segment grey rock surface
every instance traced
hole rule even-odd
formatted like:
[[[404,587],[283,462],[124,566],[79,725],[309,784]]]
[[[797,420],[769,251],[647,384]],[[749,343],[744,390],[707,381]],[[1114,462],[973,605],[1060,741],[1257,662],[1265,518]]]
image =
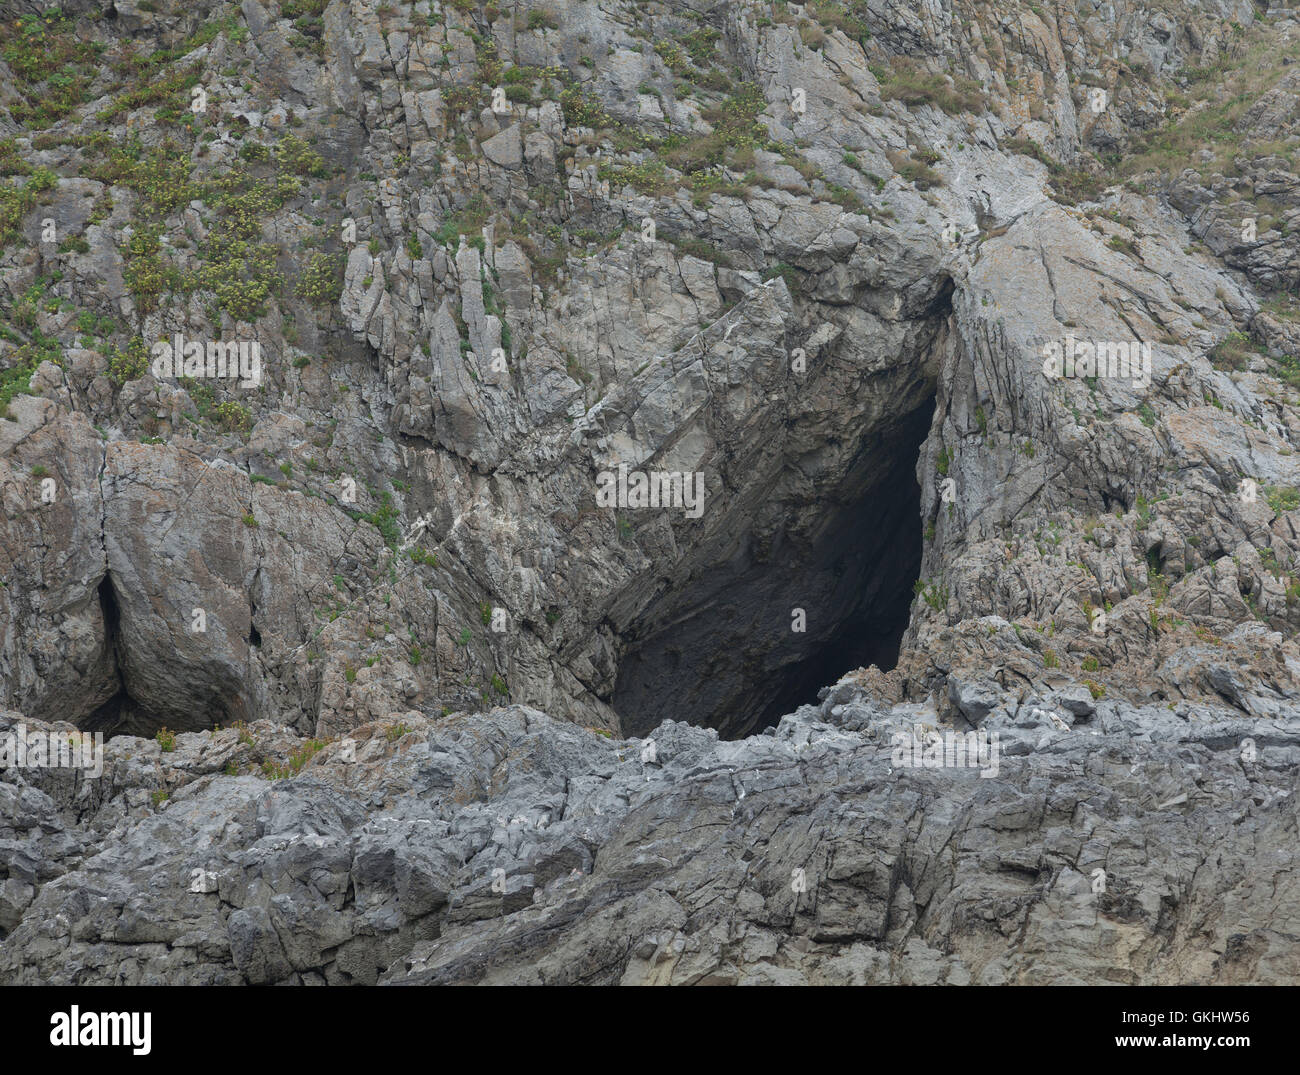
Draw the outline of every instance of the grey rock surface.
[[[737,3],[354,4],[341,0],[168,4],[66,2],[58,13],[0,1],[0,729],[107,735],[103,773],[0,764],[0,980],[8,982],[1296,982],[1295,799],[1300,703],[1300,108],[1300,22],[1242,0],[1065,5],[835,0],[815,7]],[[602,502],[601,476],[623,471],[700,480],[700,507]],[[997,737],[997,770],[896,765],[896,734],[924,757],[931,736]],[[258,345],[256,377],[155,365],[157,347]],[[1049,375],[1045,358],[1074,347],[1150,356],[1142,371]]]
[[[22,983],[430,983],[629,984],[1242,983],[1295,981],[1300,923],[1294,779],[1300,744],[1297,721],[1248,719],[1223,707],[1138,708],[1102,700],[1086,718],[1022,699],[985,724],[987,749],[966,766],[914,766],[908,740],[936,723],[914,707],[888,705],[850,676],[766,734],[729,742],[712,731],[667,720],[646,739],[614,740],[519,705],[431,721],[413,712],[321,747],[287,779],[222,774],[231,761],[264,755],[287,770],[306,744],[274,738],[274,725],[178,735],[172,750],[125,736],[109,741],[100,791],[64,772],[0,785],[9,933],[0,946],[0,980]]]

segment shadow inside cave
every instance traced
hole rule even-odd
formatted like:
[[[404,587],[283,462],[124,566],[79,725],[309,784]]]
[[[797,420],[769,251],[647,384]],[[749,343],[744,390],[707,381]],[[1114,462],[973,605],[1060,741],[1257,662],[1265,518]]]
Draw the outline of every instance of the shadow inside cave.
[[[932,393],[921,406],[865,439],[854,464],[838,487],[818,504],[819,516],[812,541],[791,539],[787,527],[765,544],[746,534],[732,546],[727,562],[714,563],[659,598],[625,634],[628,647],[619,666],[613,702],[628,736],[643,736],[667,718],[715,728],[723,738],[739,738],[765,729],[802,704],[815,702],[817,691],[852,669],[873,664],[887,671],[896,664],[922,559],[922,525],[916,461],[931,424],[936,399]],[[799,609],[806,619],[804,632],[793,630]]]

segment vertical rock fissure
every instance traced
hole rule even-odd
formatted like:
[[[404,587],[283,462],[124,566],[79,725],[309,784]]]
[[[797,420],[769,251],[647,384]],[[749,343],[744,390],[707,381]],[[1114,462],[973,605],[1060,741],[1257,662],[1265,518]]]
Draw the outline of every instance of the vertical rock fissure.
[[[77,723],[83,730],[111,734],[118,728],[130,710],[132,701],[124,685],[119,649],[120,623],[120,611],[110,576],[106,572],[97,589],[97,593],[104,629],[104,652],[116,678],[117,688],[110,697]]]

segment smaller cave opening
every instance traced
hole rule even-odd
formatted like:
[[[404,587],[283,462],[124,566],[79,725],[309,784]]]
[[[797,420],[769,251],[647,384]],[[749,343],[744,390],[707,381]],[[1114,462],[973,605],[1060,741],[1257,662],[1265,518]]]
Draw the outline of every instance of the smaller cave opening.
[[[122,626],[122,612],[112,576],[106,574],[98,586],[97,594],[105,630],[105,646],[116,680],[116,690],[87,714],[74,722],[82,731],[103,734],[106,739],[121,736],[153,737],[162,728],[178,731],[201,731],[232,722],[241,716],[232,709],[242,709],[236,692],[231,694],[210,688],[201,668],[186,676],[175,675],[175,667],[163,668],[161,655],[151,655],[147,675],[126,648]],[[167,661],[178,668],[181,655],[173,654]],[[173,691],[159,690],[159,681],[172,685]],[[156,696],[163,698],[162,703],[141,700]]]
[[[121,657],[121,610],[111,577],[106,574],[96,589],[105,631],[105,647],[110,658],[117,685],[116,691],[87,715],[76,722],[82,731],[102,733],[107,739],[122,734],[138,734],[131,729],[144,726],[152,727],[154,731],[164,726],[164,722],[133,698],[124,682]]]
[[[1165,575],[1166,560],[1163,547],[1163,541],[1159,541],[1150,546],[1146,552],[1146,559],[1148,570],[1151,575],[1161,576]]]
[[[115,694],[78,723],[84,732],[102,732],[106,739],[119,735],[137,735],[149,738],[160,728],[168,726],[166,719],[140,705],[124,688],[120,688]]]

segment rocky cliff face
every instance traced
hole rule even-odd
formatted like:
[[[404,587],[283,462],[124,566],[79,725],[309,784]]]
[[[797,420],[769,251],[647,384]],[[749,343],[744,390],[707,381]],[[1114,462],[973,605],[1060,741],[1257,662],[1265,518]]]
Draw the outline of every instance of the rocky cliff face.
[[[0,977],[8,981],[1139,982],[1296,981],[1295,766],[1300,757],[1300,462],[1296,462],[1300,257],[1300,21],[1242,0],[1116,2],[529,3],[137,3],[0,4],[0,490],[1,729],[108,735],[102,776],[10,764],[0,783]],[[943,734],[978,737],[982,767],[924,753]],[[643,475],[679,496],[655,507],[623,495]]]

